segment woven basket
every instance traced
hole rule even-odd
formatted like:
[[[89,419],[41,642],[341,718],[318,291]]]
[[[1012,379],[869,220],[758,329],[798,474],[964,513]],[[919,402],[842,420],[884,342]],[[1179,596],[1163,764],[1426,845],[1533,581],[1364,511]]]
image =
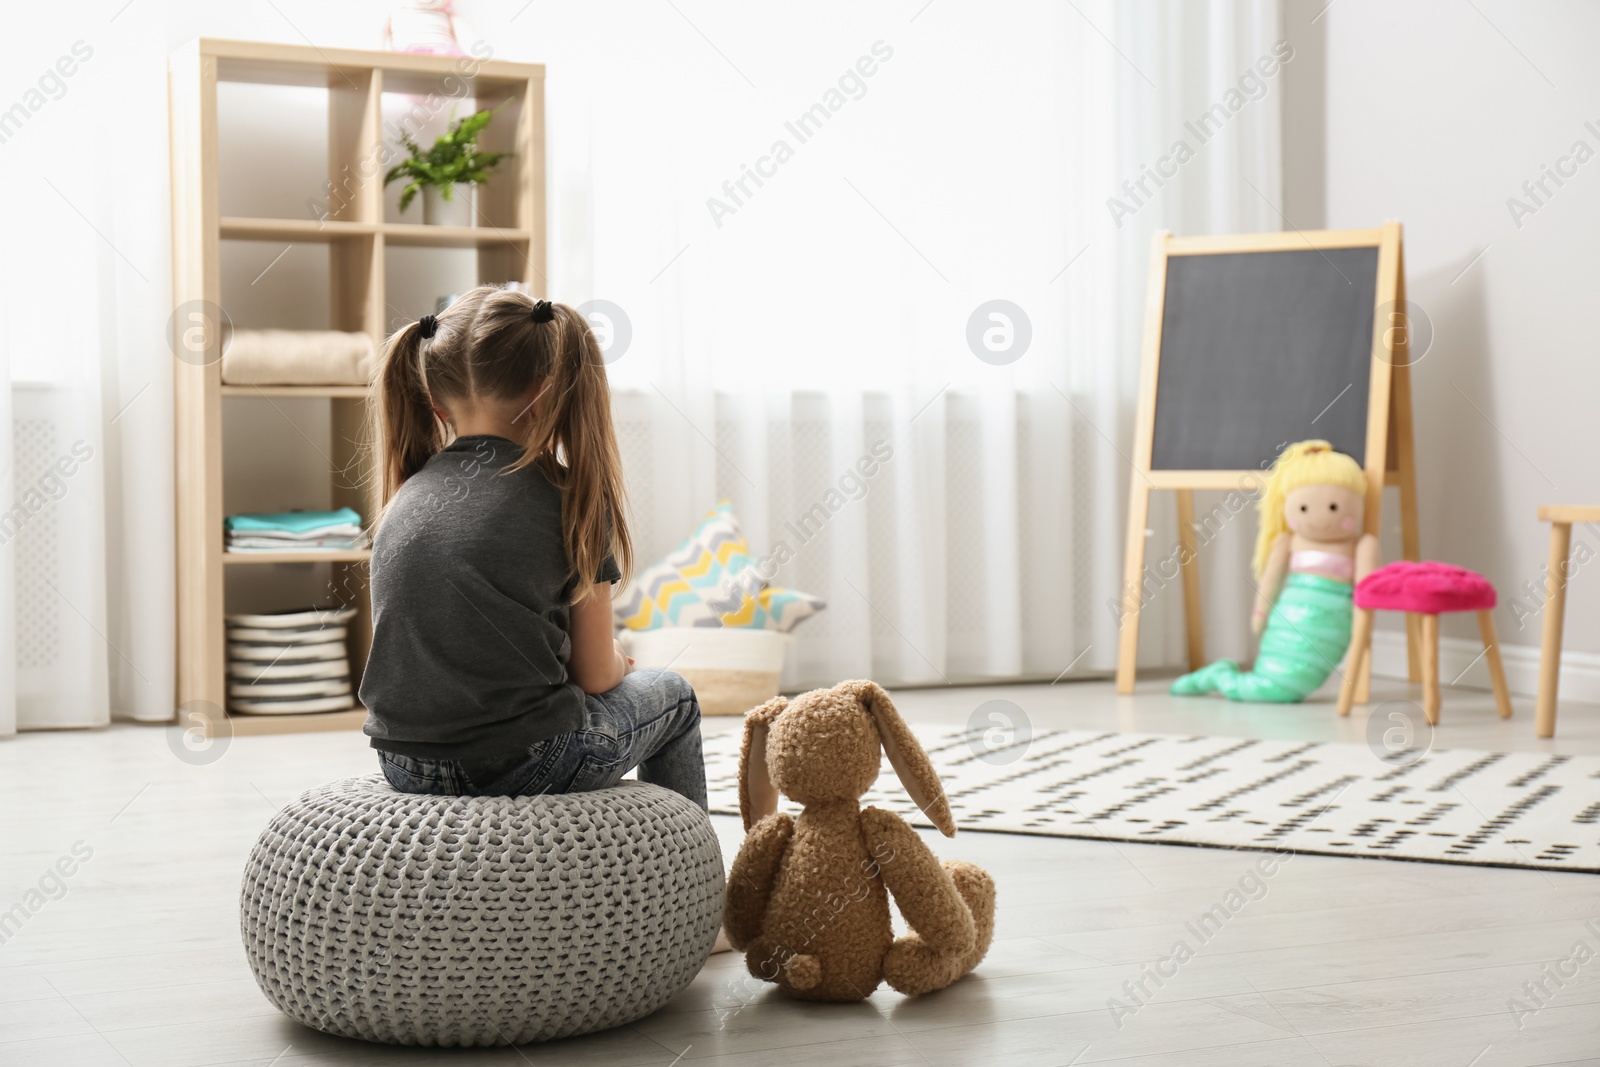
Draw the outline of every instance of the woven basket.
[[[690,682],[704,715],[740,715],[778,694],[789,634],[772,630],[729,627],[667,627],[645,631],[625,631],[624,641],[638,666],[674,670]]]

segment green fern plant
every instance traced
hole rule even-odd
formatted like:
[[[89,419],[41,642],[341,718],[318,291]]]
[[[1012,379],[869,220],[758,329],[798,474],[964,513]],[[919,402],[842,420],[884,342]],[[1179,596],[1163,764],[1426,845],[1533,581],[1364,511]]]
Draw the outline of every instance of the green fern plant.
[[[402,190],[399,206],[403,213],[422,188],[430,185],[440,187],[442,199],[453,200],[453,185],[460,183],[484,183],[490,170],[510,153],[481,151],[476,140],[494,116],[494,109],[485,109],[459,120],[452,121],[447,131],[425,152],[406,130],[401,132],[401,141],[410,153],[409,157],[390,169],[385,175],[385,186],[404,177],[410,179]]]

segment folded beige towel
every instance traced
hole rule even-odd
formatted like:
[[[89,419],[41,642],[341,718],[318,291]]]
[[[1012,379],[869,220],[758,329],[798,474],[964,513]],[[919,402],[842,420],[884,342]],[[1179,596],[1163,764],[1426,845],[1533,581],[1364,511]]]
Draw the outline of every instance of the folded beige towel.
[[[224,351],[221,370],[223,383],[247,385],[365,385],[369,382],[374,360],[374,347],[368,334],[357,332],[262,329],[235,329]]]

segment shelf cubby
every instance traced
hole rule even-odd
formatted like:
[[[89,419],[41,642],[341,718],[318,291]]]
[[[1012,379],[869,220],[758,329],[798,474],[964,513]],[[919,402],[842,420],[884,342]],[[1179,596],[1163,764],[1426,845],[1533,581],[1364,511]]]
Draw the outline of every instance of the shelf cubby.
[[[222,382],[223,316],[236,327],[365,331],[377,347],[392,328],[434,310],[435,299],[482,282],[516,282],[543,296],[545,272],[543,67],[497,60],[387,53],[201,38],[174,52],[169,68],[175,307],[202,307],[208,319],[204,358],[175,360],[178,566],[178,702],[205,709],[213,732],[256,733],[360,728],[365,711],[273,716],[230,715],[226,709],[225,614],[230,611],[277,610],[311,599],[357,607],[348,638],[353,683],[358,683],[370,643],[369,550],[250,553],[225,551],[222,519],[231,511],[350,506],[369,521],[375,512],[367,385],[242,385]],[[420,202],[400,214],[397,184],[386,190],[381,181],[399,142],[400,122],[425,144],[455,118],[486,106],[500,109],[481,139],[487,149],[512,153],[477,192],[477,226],[423,226]]]

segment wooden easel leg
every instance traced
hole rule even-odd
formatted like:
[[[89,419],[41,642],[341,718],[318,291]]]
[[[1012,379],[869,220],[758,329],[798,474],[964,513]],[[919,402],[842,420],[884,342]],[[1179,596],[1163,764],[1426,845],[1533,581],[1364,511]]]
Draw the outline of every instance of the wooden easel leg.
[[[1426,720],[1431,725],[1439,725],[1441,698],[1438,652],[1439,615],[1425,614],[1420,617],[1420,627],[1423,639],[1422,655],[1423,695],[1423,709]]]
[[[1570,523],[1552,522],[1548,561],[1536,717],[1536,735],[1545,739],[1553,736],[1556,718],[1568,559],[1570,551],[1571,527]]]
[[[1342,681],[1338,701],[1338,714],[1343,717],[1349,716],[1356,693],[1358,680],[1363,664],[1367,660],[1374,620],[1374,611],[1358,608],[1355,612],[1352,640],[1347,653],[1345,671]]]
[[[1481,638],[1485,649],[1485,655],[1499,714],[1502,719],[1510,719],[1513,715],[1513,708],[1504,671],[1503,662],[1491,611],[1486,610],[1477,612]]]
[[[1121,694],[1132,694],[1135,685],[1140,612],[1143,593],[1144,563],[1149,505],[1150,488],[1136,470],[1130,487],[1122,609],[1120,620],[1119,652],[1115,691]]]
[[[1197,554],[1198,549],[1195,522],[1193,490],[1180,488],[1176,493],[1180,555],[1179,559],[1184,595],[1187,650],[1189,671],[1198,670],[1205,665],[1203,618],[1200,595],[1200,578]]]
[[[1366,462],[1369,488],[1367,498],[1366,531],[1380,535],[1383,491],[1392,473],[1401,486],[1402,529],[1407,557],[1414,545],[1404,534],[1414,522],[1414,480],[1408,489],[1405,479],[1411,467],[1411,414],[1409,380],[1409,322],[1389,322],[1383,334],[1387,353],[1382,367],[1375,360],[1370,404]],[[1394,308],[1405,308],[1404,262],[1397,224],[1386,224],[1386,239],[1395,241]],[[1348,665],[1346,671],[1355,675],[1355,702],[1370,703],[1372,657],[1369,653],[1357,664]],[[1416,678],[1416,642],[1408,619],[1407,642],[1410,675]],[[1408,504],[1413,510],[1408,519]]]
[[[1411,375],[1410,369],[1414,356],[1410,348],[1410,325],[1408,319],[1405,330],[1404,347],[1397,351],[1392,383],[1391,408],[1394,437],[1394,454],[1400,500],[1402,556],[1408,561],[1420,560],[1420,550]],[[1418,621],[1407,615],[1408,677],[1414,683],[1421,679],[1420,651],[1423,637]],[[1405,307],[1406,293],[1402,251],[1402,265],[1397,282],[1399,304]]]

